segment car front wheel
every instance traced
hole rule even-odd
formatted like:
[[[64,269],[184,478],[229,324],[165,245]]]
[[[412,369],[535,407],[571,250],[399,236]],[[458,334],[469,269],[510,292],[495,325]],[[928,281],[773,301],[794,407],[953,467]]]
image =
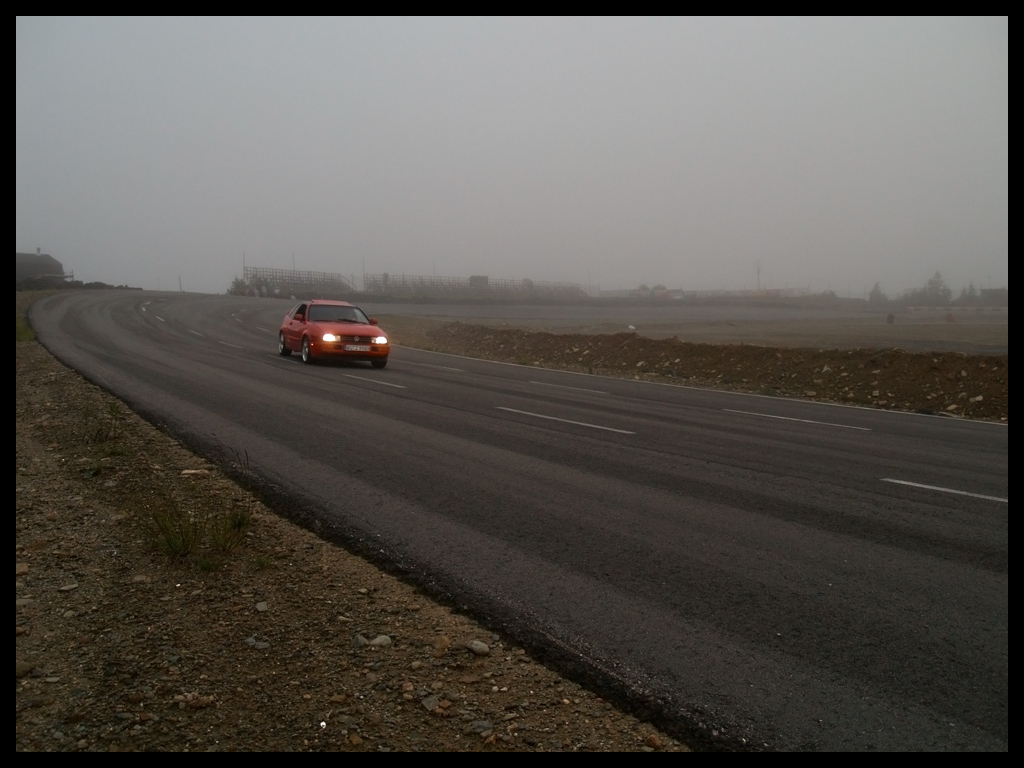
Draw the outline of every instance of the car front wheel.
[[[386,367],[387,363],[387,358],[379,360],[372,360],[371,363],[372,367],[376,369],[382,369]]]
[[[313,358],[308,337],[302,339],[301,353],[302,361],[305,363],[310,364],[313,362]]]
[[[279,354],[286,357],[291,355],[291,350],[287,347],[283,333],[279,333]]]

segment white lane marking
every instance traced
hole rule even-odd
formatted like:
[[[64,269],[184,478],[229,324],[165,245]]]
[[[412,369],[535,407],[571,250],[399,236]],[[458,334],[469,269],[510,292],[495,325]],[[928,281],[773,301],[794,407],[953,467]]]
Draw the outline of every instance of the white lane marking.
[[[260,326],[257,326],[258,329],[267,332],[272,332],[271,330]]]
[[[162,322],[166,322],[162,317],[158,316],[156,316],[157,319]]]
[[[142,306],[142,311],[145,312],[147,311],[145,306]]]
[[[464,372],[464,369],[455,368],[453,367],[443,366],[403,360],[400,364],[408,364],[421,366],[434,368],[438,369],[445,370],[460,372]]]
[[[396,388],[406,388],[405,386],[368,378],[347,374],[343,374],[345,377],[373,383]]]
[[[151,302],[149,301],[145,301],[147,302],[144,302],[143,306],[148,306]]]
[[[863,431],[873,431],[869,428],[859,427],[855,426],[826,422],[773,415],[768,414],[723,408],[724,412],[755,416],[774,419],[783,420],[842,428]]]
[[[193,334],[198,336],[203,337],[203,334],[200,333],[193,330],[189,329],[189,332]]]
[[[635,432],[618,429],[594,424],[576,421],[550,416],[504,407],[497,406],[497,409],[547,420],[551,420],[566,423],[612,432],[631,435],[636,434]]]
[[[554,387],[559,388],[577,391],[607,395],[609,392],[564,385],[560,385],[551,383],[535,381],[528,381],[531,384]]]
[[[999,497],[968,492],[960,490],[930,485],[889,478],[882,478],[881,481],[902,485],[966,496],[999,502],[1008,504],[1008,498]]]
[[[223,341],[218,342],[222,344],[236,349],[243,349],[243,347],[236,345]]]

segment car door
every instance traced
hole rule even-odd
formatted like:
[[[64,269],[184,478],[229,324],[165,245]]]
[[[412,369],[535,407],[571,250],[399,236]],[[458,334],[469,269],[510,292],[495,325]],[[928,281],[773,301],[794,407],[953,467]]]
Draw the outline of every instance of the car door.
[[[299,305],[289,314],[287,323],[284,331],[289,348],[296,350],[300,349],[301,339],[305,324],[304,320],[308,310],[308,305],[304,303]]]

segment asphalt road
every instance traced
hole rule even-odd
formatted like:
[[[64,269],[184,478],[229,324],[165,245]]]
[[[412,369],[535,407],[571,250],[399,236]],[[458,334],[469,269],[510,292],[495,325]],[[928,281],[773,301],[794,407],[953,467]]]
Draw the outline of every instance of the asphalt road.
[[[654,709],[659,719],[705,743],[779,749],[1008,750],[1008,426],[576,375],[398,348],[383,372],[361,365],[308,366],[276,355],[277,330],[288,301],[132,292],[66,292],[37,302],[30,315],[40,339],[53,353],[211,457],[242,456],[293,515],[377,558],[489,620],[509,635]]]

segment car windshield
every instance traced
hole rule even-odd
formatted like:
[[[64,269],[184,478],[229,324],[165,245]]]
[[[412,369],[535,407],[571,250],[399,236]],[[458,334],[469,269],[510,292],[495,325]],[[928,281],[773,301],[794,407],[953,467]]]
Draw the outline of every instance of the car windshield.
[[[314,305],[309,309],[309,321],[314,322],[341,322],[369,324],[369,320],[361,310],[355,307],[348,306]]]

